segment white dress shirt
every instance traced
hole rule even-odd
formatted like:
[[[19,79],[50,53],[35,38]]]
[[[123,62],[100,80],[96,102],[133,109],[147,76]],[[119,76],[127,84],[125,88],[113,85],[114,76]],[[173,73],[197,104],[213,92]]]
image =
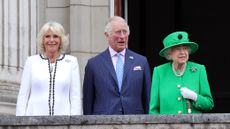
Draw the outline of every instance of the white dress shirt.
[[[116,66],[117,58],[119,57],[116,56],[117,52],[110,47],[109,46],[109,50],[112,61],[115,71],[116,71]],[[122,50],[124,51],[119,52],[122,56],[121,57],[123,62],[125,62],[125,55],[126,49]]]

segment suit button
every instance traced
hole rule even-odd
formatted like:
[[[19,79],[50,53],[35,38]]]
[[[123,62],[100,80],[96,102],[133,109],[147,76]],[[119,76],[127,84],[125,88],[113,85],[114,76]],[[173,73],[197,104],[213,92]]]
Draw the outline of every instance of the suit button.
[[[182,110],[181,112],[179,109],[178,114],[182,114]]]
[[[178,83],[177,88],[181,88],[181,85],[179,84]]]
[[[179,100],[177,101],[181,101],[181,97],[176,98]]]
[[[122,108],[119,108],[119,111],[122,112]]]

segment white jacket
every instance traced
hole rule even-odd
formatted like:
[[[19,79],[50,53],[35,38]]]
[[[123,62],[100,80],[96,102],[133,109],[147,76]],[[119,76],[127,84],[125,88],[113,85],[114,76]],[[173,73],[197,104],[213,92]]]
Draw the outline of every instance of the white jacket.
[[[27,58],[24,68],[21,83],[17,101],[16,110],[16,116],[35,116],[50,115],[51,112],[53,112],[53,115],[82,115],[82,92],[81,88],[79,67],[77,58],[73,56],[69,55],[61,55],[57,63],[55,76],[53,79],[54,69],[53,70],[52,79],[50,79],[48,60],[43,58],[42,55],[35,55]],[[50,84],[54,80],[55,84],[53,89],[53,83]]]

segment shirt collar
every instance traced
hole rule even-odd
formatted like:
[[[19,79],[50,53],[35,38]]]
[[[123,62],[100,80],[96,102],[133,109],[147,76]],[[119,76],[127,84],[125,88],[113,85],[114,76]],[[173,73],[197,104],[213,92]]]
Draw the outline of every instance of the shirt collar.
[[[110,54],[111,57],[115,56],[118,52],[117,52],[109,46],[109,50]],[[125,56],[126,50],[127,49],[124,49],[120,52],[119,53],[123,56]]]

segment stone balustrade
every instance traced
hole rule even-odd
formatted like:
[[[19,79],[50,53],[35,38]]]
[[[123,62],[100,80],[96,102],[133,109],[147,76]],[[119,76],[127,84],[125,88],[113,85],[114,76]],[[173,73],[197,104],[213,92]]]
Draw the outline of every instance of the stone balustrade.
[[[0,116],[0,129],[230,129],[230,114],[206,114],[184,115],[92,115],[70,116],[17,116],[4,115]]]

